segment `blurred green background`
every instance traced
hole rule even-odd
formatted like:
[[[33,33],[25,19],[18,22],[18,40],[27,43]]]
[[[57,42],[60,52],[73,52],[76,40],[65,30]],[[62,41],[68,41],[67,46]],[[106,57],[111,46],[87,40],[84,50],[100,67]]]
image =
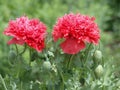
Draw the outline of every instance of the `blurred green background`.
[[[48,31],[49,32],[53,31],[52,30],[52,28],[56,21],[58,17],[62,16],[67,13],[73,12],[74,13],[79,13],[87,15],[94,16],[99,27],[100,27],[101,33],[101,39],[100,44],[102,48],[102,53],[103,51],[104,58],[106,58],[106,62],[110,60],[112,57],[113,63],[116,67],[120,66],[120,1],[118,0],[0,0],[0,34],[1,32],[0,39],[0,74],[1,72],[3,76],[4,75],[9,71],[8,54],[10,47],[6,44],[9,38],[8,36],[3,35],[3,30],[4,32],[5,27],[7,27],[9,20],[14,19],[21,16],[25,15],[29,17],[30,18],[38,18],[47,25]],[[116,72],[120,72],[120,69],[119,71]]]

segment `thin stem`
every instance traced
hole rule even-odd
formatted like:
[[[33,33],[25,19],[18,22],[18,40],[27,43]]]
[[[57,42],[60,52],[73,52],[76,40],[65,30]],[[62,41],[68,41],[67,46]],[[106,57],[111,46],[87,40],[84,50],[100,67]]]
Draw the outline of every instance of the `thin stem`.
[[[18,55],[19,51],[18,53],[18,48],[16,44],[15,45],[15,46],[17,54]]]
[[[18,67],[18,68],[16,77],[19,78],[21,70],[21,61],[19,59],[18,64],[19,62]]]
[[[85,59],[84,57],[85,65],[88,59],[90,49],[89,51],[90,47],[91,49],[92,44],[90,44],[86,50],[85,53]]]
[[[29,62],[29,66],[31,66],[31,56],[32,52],[30,47],[29,51],[29,55],[30,59]]]
[[[64,79],[63,74],[59,71],[62,81],[61,89],[64,90]]]
[[[59,71],[61,70],[57,68],[58,70],[58,72],[62,80],[62,83],[60,88],[62,88],[59,90],[64,90],[64,81],[65,83],[64,77],[61,71]]]
[[[51,81],[54,82],[54,78],[51,72],[48,72],[50,77]],[[56,87],[52,86],[52,90],[55,90],[55,88]]]
[[[105,86],[103,84],[102,90],[105,90]]]
[[[25,43],[24,47],[25,46],[22,52],[18,54],[21,55],[26,51],[26,49],[27,45]]]
[[[5,89],[6,90],[8,90],[6,86],[5,82],[0,73],[0,78]]]
[[[74,55],[71,55],[69,60],[68,63],[67,68],[70,69],[71,63]]]
[[[98,63],[93,56],[93,62],[94,64],[93,69],[95,69],[98,64]]]
[[[23,84],[21,80],[20,85],[20,90],[24,90],[22,88]]]

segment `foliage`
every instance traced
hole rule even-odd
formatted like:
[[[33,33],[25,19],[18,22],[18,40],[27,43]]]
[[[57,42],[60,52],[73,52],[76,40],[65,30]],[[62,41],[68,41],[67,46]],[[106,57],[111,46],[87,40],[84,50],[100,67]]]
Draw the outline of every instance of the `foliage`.
[[[0,17],[1,15],[0,22],[0,33],[1,31],[0,40],[0,90],[54,90],[58,90],[63,87],[66,90],[120,90],[120,62],[119,57],[120,59],[119,50],[120,46],[118,45],[119,41],[117,44],[113,42],[115,38],[115,40],[119,40],[119,30],[120,32],[119,23],[120,10],[119,7],[119,0],[109,0],[105,1],[99,0],[75,0],[77,1],[71,0],[0,0]],[[75,13],[79,12],[83,14],[87,14],[91,16],[95,16],[98,24],[101,30],[101,37],[100,48],[92,46],[88,52],[88,45],[86,49],[76,55],[71,57],[70,55],[64,54],[60,48],[57,47],[59,43],[53,44],[51,39],[51,35],[48,35],[46,42],[47,46],[43,53],[39,53],[33,50],[30,56],[29,49],[27,49],[23,54],[16,56],[17,54],[16,50],[16,46],[8,46],[6,43],[8,38],[2,35],[4,29],[7,25],[9,20],[20,16],[25,15],[31,18],[38,18],[45,23],[48,27],[48,32],[50,33],[54,24],[58,17],[70,12],[74,12]],[[103,56],[101,60],[94,60],[93,53],[98,49],[102,52]],[[96,76],[95,71],[96,67],[101,64],[103,68],[103,75],[99,77]],[[17,45],[19,53],[24,52],[24,47]],[[110,32],[106,33],[105,30],[110,30],[114,31],[114,36]],[[71,64],[69,64],[70,56],[72,60]],[[84,59],[86,62],[81,61]],[[11,50],[13,51],[11,56]],[[46,63],[43,62],[48,62]]]

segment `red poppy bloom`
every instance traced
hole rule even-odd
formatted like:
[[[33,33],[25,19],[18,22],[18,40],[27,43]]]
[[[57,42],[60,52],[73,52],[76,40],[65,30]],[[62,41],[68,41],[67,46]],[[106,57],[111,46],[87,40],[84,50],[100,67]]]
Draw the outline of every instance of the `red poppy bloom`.
[[[54,41],[56,41],[61,38],[65,40],[61,43],[60,47],[61,45],[62,50],[66,53],[71,54],[75,54],[79,52],[81,50],[85,48],[85,44],[86,42],[95,44],[96,45],[98,44],[100,37],[100,32],[98,27],[96,23],[94,22],[95,18],[93,17],[91,17],[79,14],[71,14],[73,13],[62,16],[64,17],[59,18],[56,24],[53,29],[52,36],[53,34]]]
[[[46,33],[46,26],[41,22],[37,19],[33,19],[29,20],[28,18],[23,16],[23,17],[18,18],[15,20],[11,20],[9,23],[8,27],[5,29],[4,34],[10,36],[14,37],[9,41],[8,40],[8,44],[18,44],[23,45],[25,43],[29,46],[37,50],[37,51],[41,51],[44,47],[44,41]]]

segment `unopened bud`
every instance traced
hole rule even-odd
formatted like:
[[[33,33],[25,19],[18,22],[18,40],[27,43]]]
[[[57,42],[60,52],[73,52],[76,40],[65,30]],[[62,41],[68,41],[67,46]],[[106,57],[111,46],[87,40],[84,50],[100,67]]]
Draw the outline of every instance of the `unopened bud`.
[[[100,50],[96,50],[94,53],[94,58],[98,60],[102,59],[102,52]]]
[[[43,68],[46,70],[50,70],[51,68],[51,63],[48,61],[44,61],[43,64]]]
[[[95,70],[95,75],[96,73],[97,77],[99,77],[103,75],[103,69],[102,65],[98,65]]]

